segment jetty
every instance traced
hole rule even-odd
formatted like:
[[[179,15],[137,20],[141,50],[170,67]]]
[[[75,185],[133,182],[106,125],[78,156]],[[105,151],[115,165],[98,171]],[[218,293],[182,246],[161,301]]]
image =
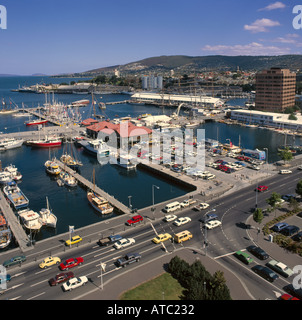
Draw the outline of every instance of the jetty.
[[[113,196],[110,195],[100,188],[95,185],[91,182],[75,171],[68,167],[63,163],[58,160],[55,160],[61,169],[73,176],[73,177],[77,179],[78,183],[87,189],[91,190],[95,190],[95,192],[104,198],[118,211],[125,214],[129,214],[131,213],[130,208],[129,208],[125,205],[119,201]]]
[[[4,195],[2,191],[0,189],[0,207],[4,216],[6,219],[15,239],[21,251],[24,252],[28,251],[33,249],[33,246],[29,246],[29,239],[21,224],[19,222],[15,214],[10,206],[6,200]]]

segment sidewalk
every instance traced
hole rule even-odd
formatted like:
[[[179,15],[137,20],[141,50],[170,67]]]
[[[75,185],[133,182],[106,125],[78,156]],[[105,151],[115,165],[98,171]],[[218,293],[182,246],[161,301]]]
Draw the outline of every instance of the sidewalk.
[[[81,300],[119,300],[121,296],[124,292],[156,277],[165,272],[164,266],[176,255],[185,260],[190,264],[198,259],[212,275],[217,270],[223,271],[225,279],[233,300],[251,300],[254,298],[248,294],[242,284],[234,274],[211,258],[190,248],[184,248],[170,254],[168,254],[154,261],[141,264],[122,274],[117,274],[117,276],[110,280],[104,282],[103,290],[99,287],[88,293],[77,298]]]

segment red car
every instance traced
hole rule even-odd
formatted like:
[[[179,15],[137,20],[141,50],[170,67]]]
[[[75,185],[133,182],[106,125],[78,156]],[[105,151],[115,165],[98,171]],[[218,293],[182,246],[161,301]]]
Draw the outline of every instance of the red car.
[[[64,262],[59,265],[61,266],[59,266],[62,271],[67,270],[70,268],[72,268],[76,266],[81,265],[84,261],[82,257],[78,257],[76,258],[72,258],[68,259]]]
[[[244,157],[242,156],[237,156],[236,158],[241,161],[244,161]]]
[[[263,192],[267,190],[268,190],[268,186],[263,185],[259,185],[261,186],[258,186],[257,191],[259,192]]]
[[[74,276],[73,272],[68,272],[66,273],[60,273],[58,274],[53,278],[49,280],[49,284],[52,286],[55,286],[61,283],[65,282],[74,277]]]
[[[284,294],[279,298],[282,300],[301,300],[288,294]]]
[[[131,218],[132,219],[127,220],[126,224],[128,225],[132,225],[143,221],[143,217],[140,215],[138,215]]]

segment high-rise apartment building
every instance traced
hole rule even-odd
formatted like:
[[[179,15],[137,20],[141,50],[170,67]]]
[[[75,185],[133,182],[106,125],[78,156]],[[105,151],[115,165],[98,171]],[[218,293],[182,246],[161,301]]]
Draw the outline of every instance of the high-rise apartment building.
[[[161,76],[156,76],[150,75],[152,76],[143,76],[142,79],[142,89],[147,90],[152,90],[156,89],[161,90],[163,87],[163,77]]]
[[[286,108],[295,106],[296,74],[287,69],[275,68],[270,68],[272,69],[262,71],[256,74],[256,91],[255,106],[256,110],[259,110],[271,112],[283,112]]]

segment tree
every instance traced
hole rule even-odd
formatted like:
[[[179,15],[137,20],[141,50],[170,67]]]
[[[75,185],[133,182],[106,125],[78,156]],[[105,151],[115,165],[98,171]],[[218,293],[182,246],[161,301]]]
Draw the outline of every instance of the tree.
[[[286,147],[286,148],[278,153],[278,154],[280,157],[284,162],[285,163],[287,161],[291,161],[293,158],[292,152],[290,151],[289,147]]]
[[[299,210],[299,205],[300,207],[299,203],[295,198],[291,198],[289,202],[289,206],[293,212],[298,212]]]
[[[297,184],[295,192],[302,197],[302,180],[300,180]]]
[[[262,209],[258,208],[254,211],[253,216],[254,221],[260,224],[261,224],[262,221],[264,217],[262,211]]]
[[[275,192],[272,193],[270,198],[266,199],[266,202],[271,206],[275,213],[276,213],[276,208],[279,207],[280,207],[281,195]]]

